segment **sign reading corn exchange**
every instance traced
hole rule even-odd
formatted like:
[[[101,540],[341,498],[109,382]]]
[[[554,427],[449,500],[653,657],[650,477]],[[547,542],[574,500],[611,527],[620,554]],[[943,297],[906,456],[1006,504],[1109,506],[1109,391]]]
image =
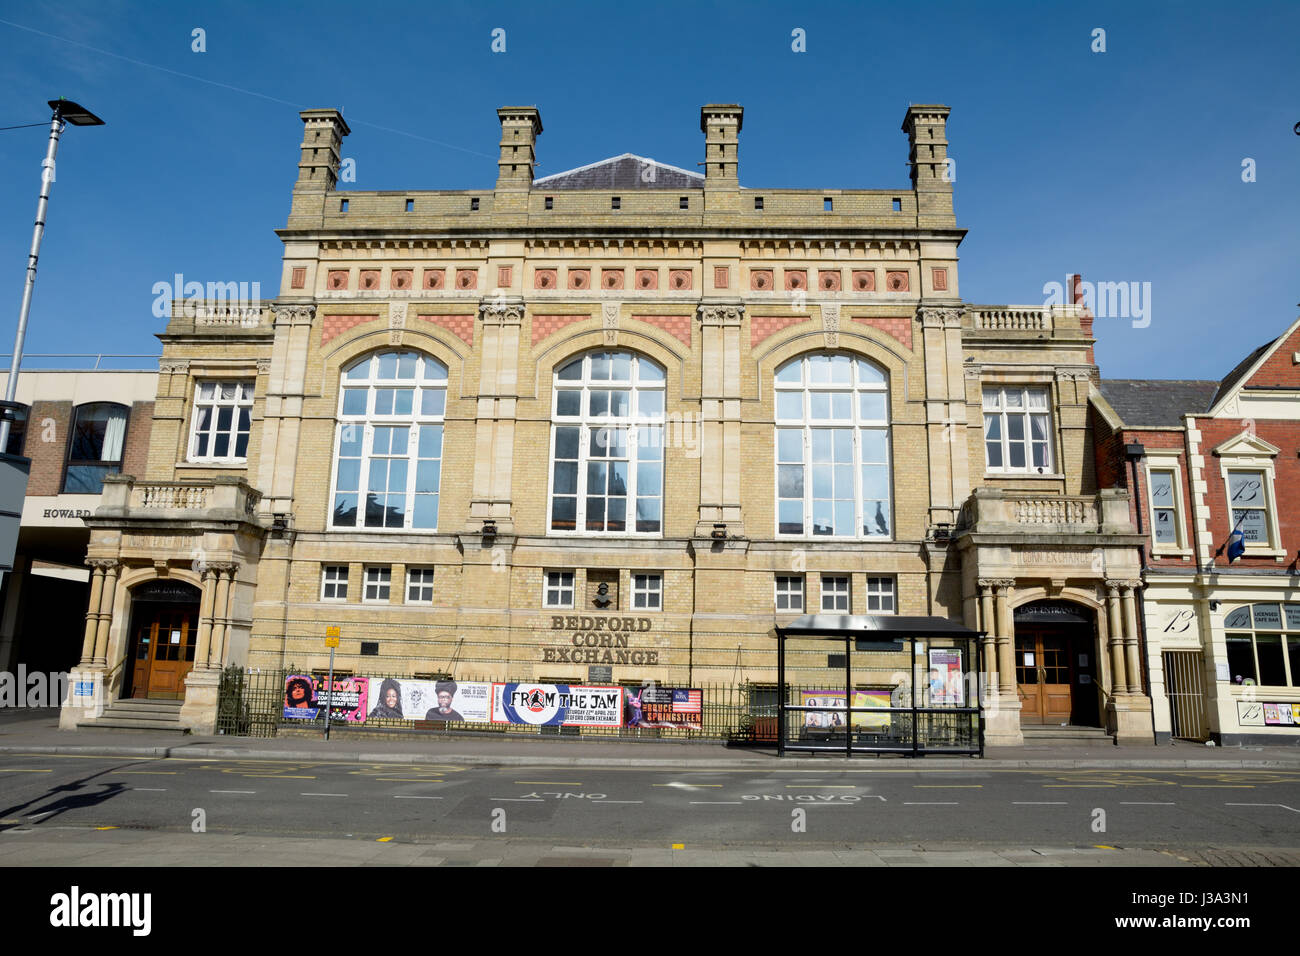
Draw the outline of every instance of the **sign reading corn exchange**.
[[[659,650],[639,650],[628,640],[631,636],[650,632],[652,627],[651,618],[578,615],[554,615],[551,619],[552,630],[565,632],[566,643],[542,648],[543,662],[562,662],[596,664],[660,665]]]

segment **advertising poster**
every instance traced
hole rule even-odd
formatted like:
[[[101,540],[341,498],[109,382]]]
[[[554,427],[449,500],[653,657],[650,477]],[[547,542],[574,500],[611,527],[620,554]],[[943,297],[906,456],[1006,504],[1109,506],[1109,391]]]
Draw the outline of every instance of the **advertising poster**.
[[[547,725],[621,727],[623,714],[622,687],[518,683],[493,683],[491,721],[500,723]]]
[[[317,719],[322,707],[329,706],[331,721],[359,722],[365,720],[367,697],[367,679],[351,677],[334,679],[332,692],[326,689],[327,679],[314,677],[310,675],[297,674],[286,677],[283,717],[287,719]]]
[[[491,683],[458,682],[450,679],[437,681],[395,678],[369,678],[370,710],[367,719],[387,719],[472,722],[486,723],[490,720]]]
[[[804,727],[809,728],[828,729],[843,728],[845,691],[823,690],[807,690],[801,692],[801,704],[813,707],[821,706],[829,709],[822,711],[803,711]],[[890,707],[890,690],[855,690],[853,707]],[[851,718],[855,729],[879,729],[888,728],[891,716],[886,713],[854,713]]]
[[[669,688],[656,686],[644,686],[640,688],[625,688],[625,724],[630,727],[659,727],[701,729],[702,713],[702,691],[698,689]]]
[[[318,712],[314,678],[310,675],[289,675],[286,679],[285,695],[283,717],[289,719],[315,719]]]
[[[962,653],[960,649],[952,648],[930,648],[928,653],[929,665],[928,682],[930,706],[942,706],[946,705],[963,706],[965,699],[962,666]]]

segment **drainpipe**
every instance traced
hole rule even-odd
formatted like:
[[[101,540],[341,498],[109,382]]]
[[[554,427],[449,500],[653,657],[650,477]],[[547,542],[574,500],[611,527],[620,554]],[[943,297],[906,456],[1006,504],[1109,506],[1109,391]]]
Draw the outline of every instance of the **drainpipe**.
[[[1139,535],[1144,535],[1140,494],[1139,477],[1137,466],[1138,462],[1145,454],[1145,447],[1139,442],[1125,444],[1125,455],[1129,462],[1132,479],[1132,491],[1135,510],[1137,531]],[[1149,676],[1150,671],[1148,641],[1144,602],[1144,586],[1137,589],[1137,613],[1140,641],[1139,646],[1142,671],[1142,685],[1149,699],[1151,699]],[[1143,586],[1147,569],[1146,558],[1146,544],[1144,540],[1139,546],[1140,575]],[[1153,745],[1156,741],[1155,711],[1152,705],[1151,714]]]

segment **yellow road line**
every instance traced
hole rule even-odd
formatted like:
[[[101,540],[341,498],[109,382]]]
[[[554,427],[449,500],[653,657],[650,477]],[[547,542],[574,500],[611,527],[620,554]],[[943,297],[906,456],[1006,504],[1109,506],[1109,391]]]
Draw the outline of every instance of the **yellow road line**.
[[[1225,789],[1253,789],[1256,785],[1238,784],[1223,784],[1209,785],[1179,784],[1185,788]]]
[[[803,784],[784,785],[786,789],[857,789],[856,785],[829,785],[813,783],[805,783]]]
[[[1086,789],[1115,788],[1115,784],[1044,784],[1044,788],[1065,788]]]
[[[117,773],[124,775],[130,774],[137,775],[176,775],[180,773],[177,771],[118,771]]]
[[[316,779],[316,777],[311,775],[294,775],[272,774],[261,774],[247,773],[245,774],[238,774],[248,777],[272,778],[277,779]]]
[[[0,772],[9,772],[18,773],[22,772],[33,773],[49,773],[53,771],[50,769],[34,769],[14,768],[10,769],[6,768],[0,768]]]

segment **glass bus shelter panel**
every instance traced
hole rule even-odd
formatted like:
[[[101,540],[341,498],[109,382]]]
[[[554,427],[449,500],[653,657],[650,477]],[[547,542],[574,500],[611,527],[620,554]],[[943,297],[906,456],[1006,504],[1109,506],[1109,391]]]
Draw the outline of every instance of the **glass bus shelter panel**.
[[[843,641],[808,638],[787,638],[785,649],[786,683],[786,745],[844,750],[847,742],[848,720],[845,704],[845,645]]]

